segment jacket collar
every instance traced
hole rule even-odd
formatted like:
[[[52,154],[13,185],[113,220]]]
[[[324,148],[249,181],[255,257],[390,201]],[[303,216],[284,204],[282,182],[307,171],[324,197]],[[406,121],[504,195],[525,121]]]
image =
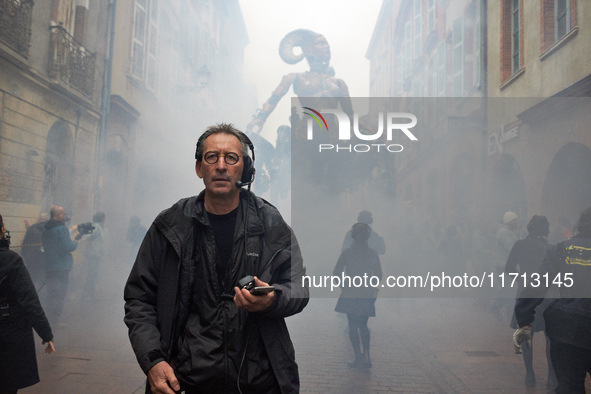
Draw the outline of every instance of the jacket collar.
[[[242,190],[240,193],[240,207],[239,207],[243,221],[246,216],[249,235],[258,235],[263,233],[264,231],[262,220],[259,216],[259,210],[265,203],[253,193],[247,190]],[[184,215],[193,219],[204,225],[209,225],[209,221],[205,213],[204,202],[204,190],[195,198],[194,202],[186,205],[184,209]],[[247,215],[244,214],[248,211]]]
[[[204,190],[199,195],[179,200],[175,205],[159,214],[154,223],[163,233],[180,255],[182,245],[186,244],[186,240],[191,236],[194,229],[195,222],[202,226],[209,226],[209,221],[205,212],[204,203]],[[264,234],[263,218],[259,215],[260,209],[264,205],[264,201],[248,190],[242,190],[240,193],[240,201],[241,219],[246,217],[249,236]],[[238,236],[243,236],[243,230],[239,230]]]

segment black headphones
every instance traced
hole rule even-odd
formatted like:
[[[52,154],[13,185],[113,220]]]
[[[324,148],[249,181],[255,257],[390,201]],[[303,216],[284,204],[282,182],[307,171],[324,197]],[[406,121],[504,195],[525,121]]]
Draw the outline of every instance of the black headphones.
[[[243,170],[240,181],[236,182],[236,187],[240,188],[244,186],[250,186],[254,181],[255,174],[254,159],[255,161],[254,145],[246,134],[240,131],[237,131],[241,144],[246,143],[251,151],[252,157],[248,156],[243,156]],[[203,135],[197,140],[195,155],[195,159],[202,162],[202,155],[198,154],[200,147],[204,140]],[[213,134],[209,134],[208,137]]]

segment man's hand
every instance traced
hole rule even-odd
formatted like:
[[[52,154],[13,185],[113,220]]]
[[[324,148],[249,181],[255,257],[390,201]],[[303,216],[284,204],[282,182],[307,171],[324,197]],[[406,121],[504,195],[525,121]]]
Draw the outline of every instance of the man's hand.
[[[45,350],[45,353],[50,354],[54,352],[55,352],[55,348],[53,342],[54,341],[48,341],[47,344],[47,346]],[[42,341],[42,345],[44,345],[47,343],[44,341]]]
[[[239,309],[243,309],[250,312],[258,312],[263,311],[270,307],[274,298],[274,291],[265,295],[253,295],[247,290],[234,287],[235,293],[234,300],[235,304]],[[269,286],[269,284],[261,281],[255,275],[254,280],[255,287]]]
[[[531,348],[532,344],[532,325],[527,325],[520,328],[515,331],[513,335],[513,340],[516,354],[522,354],[521,346],[524,341],[527,348]]]
[[[174,394],[174,391],[170,387],[176,391],[180,391],[180,386],[172,368],[166,361],[161,361],[148,370],[147,379],[153,394]]]

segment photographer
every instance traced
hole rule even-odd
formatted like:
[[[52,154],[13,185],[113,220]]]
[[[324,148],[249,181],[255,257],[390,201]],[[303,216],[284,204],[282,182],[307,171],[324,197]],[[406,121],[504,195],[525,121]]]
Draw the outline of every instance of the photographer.
[[[79,246],[77,241],[71,240],[69,232],[65,225],[66,218],[67,218],[64,208],[59,206],[53,206],[50,211],[50,219],[46,224],[46,229],[43,235],[42,242],[45,253],[45,269],[47,289],[47,314],[50,322],[53,324],[57,323],[62,311],[69,284],[69,273],[73,266],[73,261],[72,252]]]

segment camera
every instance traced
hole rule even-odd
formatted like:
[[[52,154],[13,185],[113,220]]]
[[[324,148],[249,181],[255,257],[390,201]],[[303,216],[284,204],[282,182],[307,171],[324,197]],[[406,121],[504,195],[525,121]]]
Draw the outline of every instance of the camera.
[[[75,238],[75,240],[80,240],[84,235],[91,234],[95,228],[90,222],[85,222],[87,223],[82,223],[77,226],[78,234]]]

